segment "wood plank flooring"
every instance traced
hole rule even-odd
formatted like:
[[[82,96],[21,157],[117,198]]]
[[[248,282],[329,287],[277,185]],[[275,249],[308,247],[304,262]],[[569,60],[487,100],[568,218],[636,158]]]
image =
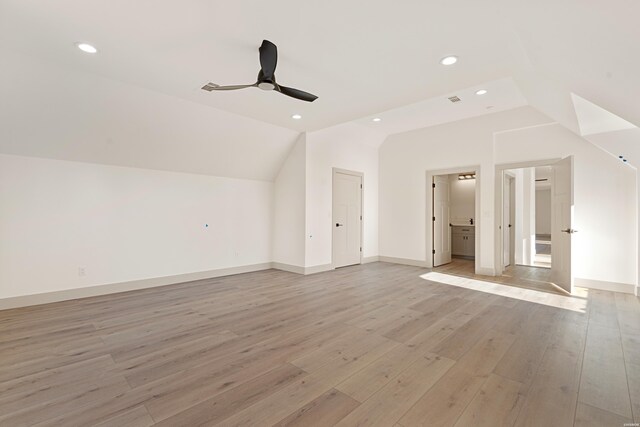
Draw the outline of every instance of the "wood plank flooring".
[[[467,265],[456,264],[437,270],[440,279],[462,269],[466,274],[438,282],[421,277],[429,270],[385,263],[375,263],[306,276],[271,270],[0,312],[0,426],[333,426],[616,426],[640,420],[640,299],[628,295],[589,290],[571,298],[544,287],[525,269],[494,281],[527,287],[528,301],[520,288],[508,288],[497,294],[476,287],[490,278],[473,276]],[[474,280],[474,290],[463,286],[465,281]]]

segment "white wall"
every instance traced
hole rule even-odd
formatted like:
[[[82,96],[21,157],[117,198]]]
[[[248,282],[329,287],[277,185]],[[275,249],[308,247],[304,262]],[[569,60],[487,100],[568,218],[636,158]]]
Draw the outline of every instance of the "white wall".
[[[543,189],[536,189],[536,234],[551,234],[551,191],[548,187]]]
[[[306,163],[306,134],[301,134],[278,174],[274,184],[274,218],[273,241],[273,261],[291,266],[304,267],[305,263],[305,219]]]
[[[43,60],[2,50],[2,65],[0,69],[0,153],[142,168],[221,176],[244,179],[273,180],[298,136],[298,132],[137,86],[106,78],[74,68],[64,68]],[[222,94],[202,91],[197,86],[191,89],[203,101]]]
[[[495,157],[497,163],[508,163],[557,158],[574,155],[574,228],[579,231],[573,235],[573,270],[576,278],[626,284],[637,284],[637,235],[636,172],[609,154],[561,126],[555,124],[516,131],[496,134]]]
[[[551,120],[529,106],[456,122],[389,136],[380,148],[380,256],[384,256],[414,260],[430,265],[432,257],[426,257],[427,245],[431,246],[431,231],[426,225],[426,171],[481,165],[475,184],[480,186],[480,218],[476,218],[476,226],[479,239],[479,264],[484,273],[494,272],[494,200],[495,178],[493,146],[494,132],[512,128],[546,123]]]
[[[307,133],[307,156],[306,233],[306,267],[330,265],[332,261],[332,172],[334,167],[364,173],[363,196],[363,257],[374,257],[378,255],[378,148],[384,139],[383,135],[357,124],[348,123],[319,131]]]
[[[271,182],[246,180],[34,158],[0,154],[0,298],[17,296],[239,266],[271,262],[271,238],[273,187]],[[87,276],[79,277],[79,268],[84,268]]]
[[[636,181],[635,172],[598,148],[559,125],[533,126],[552,122],[548,118],[529,106],[513,110],[390,136],[380,148],[380,255],[421,261],[428,265],[429,261],[425,251],[431,240],[430,231],[426,226],[426,171],[480,164],[481,169],[479,174],[481,217],[477,218],[480,240],[480,269],[495,271],[495,240],[497,233],[495,221],[495,165],[563,157],[571,154],[575,155],[575,226],[580,232],[575,235],[575,277],[619,283],[636,283],[637,275],[636,220]]]
[[[476,181],[475,179],[463,180],[458,179],[458,174],[449,174],[450,190],[450,215],[451,223],[456,224],[469,224],[471,219],[475,220],[475,201]]]

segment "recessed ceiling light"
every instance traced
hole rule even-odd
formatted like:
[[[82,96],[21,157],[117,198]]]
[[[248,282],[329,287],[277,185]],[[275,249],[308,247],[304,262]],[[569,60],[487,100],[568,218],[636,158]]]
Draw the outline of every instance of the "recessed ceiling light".
[[[455,64],[458,60],[458,57],[456,56],[446,56],[440,60],[440,63],[443,65],[451,65]]]
[[[487,90],[485,89],[481,89],[477,91],[476,90],[476,95],[483,95],[487,93]]]
[[[293,114],[291,117],[292,119],[297,120],[301,119],[303,117],[299,114]]]
[[[97,51],[97,49],[93,46],[89,44],[85,43],[77,43],[76,45],[78,48],[84,52],[89,53],[96,53]]]
[[[381,118],[377,117],[376,117],[371,120],[374,122],[380,122],[381,120]]]

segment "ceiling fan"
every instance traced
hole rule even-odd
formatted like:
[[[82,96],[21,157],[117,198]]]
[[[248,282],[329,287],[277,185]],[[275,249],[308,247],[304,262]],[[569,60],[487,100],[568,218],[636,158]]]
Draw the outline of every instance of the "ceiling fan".
[[[220,86],[214,83],[209,83],[202,87],[203,90],[210,91],[222,91],[242,89],[252,87],[256,87],[267,91],[274,90],[291,97],[308,102],[312,102],[316,100],[318,96],[296,89],[283,86],[276,83],[275,75],[275,71],[277,63],[277,46],[268,40],[263,40],[262,44],[259,49],[261,69],[258,74],[257,82],[253,84],[243,85]]]

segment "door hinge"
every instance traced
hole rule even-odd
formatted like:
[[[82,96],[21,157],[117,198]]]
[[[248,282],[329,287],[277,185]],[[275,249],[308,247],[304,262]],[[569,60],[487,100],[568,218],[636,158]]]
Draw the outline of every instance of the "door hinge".
[[[360,252],[362,252],[362,247],[360,247]]]
[[[433,221],[437,220],[436,219],[435,215],[434,217],[433,215]]]
[[[364,219],[363,218],[361,214],[360,216],[360,220]]]
[[[435,254],[436,253],[435,248],[432,252],[432,254]]]
[[[363,185],[361,183],[360,186],[361,190],[363,187]]]
[[[434,182],[432,185],[432,188],[435,188],[436,186],[436,185]]]

